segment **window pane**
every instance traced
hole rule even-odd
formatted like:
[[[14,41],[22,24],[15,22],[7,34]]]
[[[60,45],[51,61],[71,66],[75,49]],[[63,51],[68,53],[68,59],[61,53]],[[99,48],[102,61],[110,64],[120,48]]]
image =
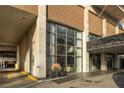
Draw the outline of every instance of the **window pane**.
[[[50,33],[47,33],[46,36],[46,42],[49,43],[50,43]]]
[[[81,39],[82,37],[81,32],[77,32],[77,38]]]
[[[55,32],[56,26],[55,24],[51,23],[47,23],[47,28],[46,28],[48,32]]]
[[[50,60],[50,55],[47,55],[46,58],[46,62],[49,66],[50,65],[51,59]]]
[[[76,57],[76,61],[79,62],[81,62],[81,57]]]
[[[81,72],[82,70],[82,66],[81,57],[76,57],[76,66],[77,64],[76,69],[77,67],[76,71],[78,72]]]
[[[46,54],[46,55],[50,55],[50,44],[46,44],[46,49],[47,47]]]
[[[63,35],[59,35],[58,33],[57,38],[57,43],[60,44],[65,44],[66,42],[66,37]]]
[[[51,65],[55,63],[56,63],[56,57],[55,56],[51,56]]]
[[[55,55],[56,53],[56,45],[50,45],[50,55]]]
[[[66,63],[66,57],[64,56],[57,56],[57,64],[58,62],[61,66],[63,71],[65,71]]]
[[[68,64],[66,65],[73,65],[74,63],[74,57],[72,56],[67,56],[67,62]]]
[[[56,45],[53,45],[47,44],[46,47],[47,48],[46,53],[48,55],[55,55],[56,53],[56,47],[55,49]]]
[[[73,72],[75,70],[74,61],[74,57],[70,56],[67,56],[67,72]]]
[[[59,25],[57,27],[57,33],[61,34],[65,34],[67,29],[66,28],[66,27]]]
[[[76,47],[81,47],[81,43],[82,45],[81,40],[77,39],[76,39]]]
[[[70,45],[74,46],[74,38],[70,37],[67,37],[67,44]]]
[[[67,55],[74,55],[74,47],[70,46],[68,46],[67,49]]]
[[[70,29],[68,29],[67,35],[69,36],[73,36],[74,38],[74,30]]]
[[[57,55],[65,55],[66,53],[66,47],[61,45],[57,45]]]
[[[55,42],[55,36],[56,38],[55,34],[53,34],[47,33],[46,36],[47,39],[47,43],[54,44]]]
[[[83,49],[75,48],[76,56],[81,56],[81,50]]]
[[[47,76],[49,76],[50,72],[51,68],[50,70],[51,66],[51,56],[46,56],[46,68]]]
[[[54,44],[55,44],[55,39],[56,35],[54,34],[47,33],[46,37],[47,39],[47,43]]]
[[[47,25],[46,30],[49,31],[50,31],[50,23],[47,23]]]

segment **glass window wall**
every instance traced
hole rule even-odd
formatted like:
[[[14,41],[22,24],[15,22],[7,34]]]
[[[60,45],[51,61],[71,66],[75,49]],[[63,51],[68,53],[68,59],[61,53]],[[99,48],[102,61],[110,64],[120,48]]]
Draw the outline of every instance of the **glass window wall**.
[[[80,31],[67,27],[54,23],[50,22],[47,22],[47,36],[46,38],[47,42],[46,40],[47,52],[47,56],[50,56],[48,57],[47,58],[47,74],[50,74],[50,71],[52,64],[57,63],[59,63],[61,65],[62,69],[62,71],[69,72],[78,72],[80,68],[81,71],[81,65],[82,49],[82,35]]]

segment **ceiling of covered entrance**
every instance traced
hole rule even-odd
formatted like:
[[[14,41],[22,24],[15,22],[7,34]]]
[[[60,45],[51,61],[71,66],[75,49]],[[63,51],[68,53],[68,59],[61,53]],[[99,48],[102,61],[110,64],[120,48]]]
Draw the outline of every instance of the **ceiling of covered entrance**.
[[[36,15],[30,13],[16,8],[9,6],[0,6],[0,41],[5,42],[16,44],[20,41],[25,34],[30,28],[34,23],[36,19]]]

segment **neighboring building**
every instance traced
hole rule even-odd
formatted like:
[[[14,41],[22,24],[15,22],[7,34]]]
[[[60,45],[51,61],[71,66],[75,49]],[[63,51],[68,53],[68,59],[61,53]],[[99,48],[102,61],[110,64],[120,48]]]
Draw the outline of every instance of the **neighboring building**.
[[[1,11],[0,18],[0,63],[1,71],[12,71],[14,70],[25,71],[29,73],[38,78],[45,78],[51,76],[51,68],[52,64],[57,63],[61,65],[63,72],[70,73],[90,72],[94,71],[103,70],[124,69],[123,59],[124,61],[123,40],[123,25],[119,24],[124,22],[123,18],[124,14],[123,10],[123,6],[98,6],[92,5],[94,6],[64,5],[50,5],[46,6],[20,5],[18,6],[0,6],[0,13]]]

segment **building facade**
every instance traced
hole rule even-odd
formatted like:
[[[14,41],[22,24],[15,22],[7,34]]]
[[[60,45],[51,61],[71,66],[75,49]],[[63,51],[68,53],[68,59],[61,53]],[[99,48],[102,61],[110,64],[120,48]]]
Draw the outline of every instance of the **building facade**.
[[[93,6],[71,5],[48,5],[34,6],[28,5],[24,6],[18,5],[20,6],[0,6],[0,12],[1,10],[0,19],[0,51],[1,71],[11,71],[15,70],[24,71],[33,75],[38,78],[46,78],[51,76],[52,68],[53,64],[59,64],[61,67],[61,73],[65,74],[74,73],[82,73],[97,71],[101,70],[105,70],[124,69],[123,59],[124,61],[123,52],[123,25],[120,23],[123,23],[123,6],[99,6],[91,5]],[[118,46],[116,45],[121,44]]]

